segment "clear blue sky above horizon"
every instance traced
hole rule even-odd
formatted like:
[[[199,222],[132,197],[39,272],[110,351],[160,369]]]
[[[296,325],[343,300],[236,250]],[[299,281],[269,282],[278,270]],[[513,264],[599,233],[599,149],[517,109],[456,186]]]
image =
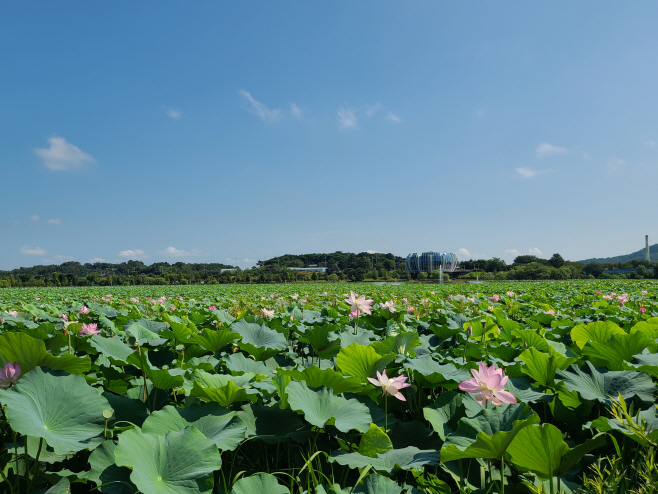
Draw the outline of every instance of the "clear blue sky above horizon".
[[[454,251],[462,258],[500,257],[510,261],[518,254],[534,253],[548,258],[554,251],[571,260],[624,254],[643,248],[645,233],[658,242],[657,208],[658,160],[658,5],[654,2],[448,2],[209,2],[46,2],[4,2],[0,8],[0,269],[77,260],[223,262],[249,266],[258,260],[288,253],[379,251],[402,255],[429,250]]]

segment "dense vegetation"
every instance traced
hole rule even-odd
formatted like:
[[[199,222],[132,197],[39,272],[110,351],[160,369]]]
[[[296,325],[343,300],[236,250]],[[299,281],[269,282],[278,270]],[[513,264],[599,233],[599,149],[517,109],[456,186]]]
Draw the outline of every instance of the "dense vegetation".
[[[0,388],[2,449],[0,453],[3,492],[81,493],[96,490],[109,494],[156,493],[389,493],[581,492],[650,493],[658,486],[658,414],[654,404],[658,386],[658,302],[653,281],[585,281],[544,283],[495,283],[475,285],[404,285],[332,284],[5,289],[0,292]]]
[[[225,264],[215,263],[174,263],[160,262],[147,265],[140,261],[130,261],[118,264],[68,262],[58,265],[23,267],[7,271],[0,271],[0,287],[169,285],[236,283],[267,283],[327,281],[333,282],[342,281],[408,280],[412,278],[405,270],[405,259],[392,254],[350,253],[336,252],[328,254],[285,255],[257,263],[253,268],[242,270]],[[632,279],[655,278],[658,271],[658,263],[651,264],[646,261],[634,260],[623,263],[586,263],[565,261],[560,254],[555,254],[548,259],[542,259],[532,255],[517,256],[511,265],[498,258],[461,261],[459,265],[460,272],[453,274],[453,278],[489,280],[561,280],[591,278],[618,279]],[[302,268],[310,266],[327,267],[326,273],[299,272],[287,268]],[[432,273],[420,275],[420,280],[438,280],[441,274],[437,271]],[[606,270],[623,270],[607,274]]]

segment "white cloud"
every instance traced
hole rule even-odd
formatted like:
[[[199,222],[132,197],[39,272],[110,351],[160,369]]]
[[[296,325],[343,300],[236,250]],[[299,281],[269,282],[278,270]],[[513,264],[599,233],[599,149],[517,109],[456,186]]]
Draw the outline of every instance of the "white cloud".
[[[102,258],[96,257],[94,257],[88,261],[89,263],[106,262],[106,260]]]
[[[529,254],[532,255],[538,256],[538,257],[542,255],[542,253],[539,249],[535,247],[536,248],[530,248],[529,250]]]
[[[269,122],[274,122],[280,119],[282,115],[282,111],[279,109],[270,109],[265,104],[258,101],[253,98],[250,93],[245,90],[241,90],[237,93],[245,99],[245,109],[251,113],[258,116],[264,121]]]
[[[505,251],[506,253],[511,255],[518,256],[520,252],[515,249],[510,249]]]
[[[41,218],[37,215],[33,215],[29,218],[33,221],[39,221],[40,219]]]
[[[54,255],[55,259],[59,261],[72,261],[75,259],[71,256],[61,255]]]
[[[398,123],[400,123],[404,121],[399,117],[393,113],[389,111],[384,118],[386,120],[392,121]]]
[[[627,163],[624,160],[620,159],[613,159],[607,162],[607,169],[609,172],[613,172],[619,169],[624,165]]]
[[[467,258],[465,257],[471,258],[472,256],[470,252],[465,248],[461,248],[457,251],[460,256],[463,256],[463,258]]]
[[[379,251],[371,250],[366,250],[366,253],[371,254],[377,254],[378,252]]]
[[[47,254],[47,251],[38,247],[33,247],[23,246],[20,248],[20,252],[26,255],[38,255],[42,256]]]
[[[188,251],[177,249],[171,246],[162,251],[158,251],[158,254],[165,255],[173,257],[185,257],[198,256],[202,254],[201,251],[196,250]]]
[[[541,143],[536,150],[536,156],[540,158],[549,156],[554,155],[558,155],[567,153],[568,151],[567,149],[562,147],[556,146],[546,143]]]
[[[122,257],[128,257],[132,259],[146,258],[149,257],[143,250],[139,249],[135,249],[133,250],[128,250],[120,251],[118,255]]]
[[[371,117],[382,107],[381,103],[378,102],[373,105],[366,106],[365,108],[365,112],[368,117]]]
[[[290,106],[290,111],[291,115],[297,118],[301,118],[302,116],[302,111],[295,103],[291,103]]]
[[[182,112],[178,110],[171,108],[167,111],[167,115],[173,119],[178,119],[181,115],[182,117]]]
[[[78,169],[89,163],[94,163],[95,159],[89,154],[84,152],[78,147],[67,142],[64,138],[58,137],[52,137],[48,139],[50,144],[50,148],[35,149],[35,153],[42,158],[44,165],[48,168],[55,171],[65,171]]]
[[[61,224],[61,220],[56,218],[52,218],[54,219],[49,219],[47,222],[47,224],[59,225]]]
[[[518,175],[522,177],[522,178],[529,179],[534,177],[545,172],[538,170],[533,169],[526,167],[520,167],[515,169]]]
[[[357,126],[357,118],[354,110],[347,108],[341,108],[338,112],[338,125],[340,129],[344,130],[351,129],[355,129]]]

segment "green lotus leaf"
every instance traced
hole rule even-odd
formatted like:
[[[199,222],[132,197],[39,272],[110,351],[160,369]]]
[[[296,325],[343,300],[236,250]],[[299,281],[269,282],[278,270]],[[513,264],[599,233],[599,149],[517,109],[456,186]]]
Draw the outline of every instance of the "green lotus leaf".
[[[629,334],[633,334],[639,331],[643,332],[648,337],[652,340],[658,338],[658,322],[640,321],[630,328]]]
[[[235,321],[236,319],[227,312],[226,311],[221,309],[216,309],[218,310],[212,310],[213,317],[221,323],[223,323],[229,325]]]
[[[220,406],[217,402],[207,404],[195,404],[188,408],[176,408],[172,406],[167,406],[161,410],[153,412],[145,421],[142,427],[143,433],[165,436],[168,432],[182,430],[193,425],[215,444],[222,451],[232,451],[245,439],[246,427],[236,413]]]
[[[351,376],[358,379],[361,383],[366,383],[368,377],[375,377],[377,371],[383,371],[388,363],[394,360],[395,355],[393,354],[383,357],[377,353],[372,346],[365,346],[358,343],[353,343],[348,346],[341,349],[336,358],[336,365],[344,375]]]
[[[600,434],[571,449],[563,440],[562,433],[558,428],[550,424],[542,424],[524,428],[518,433],[507,450],[511,457],[512,463],[518,467],[532,472],[542,479],[550,479],[556,476],[560,476],[566,472],[579,461],[586,454],[590,451],[605,444],[605,434]]]
[[[309,387],[326,387],[332,389],[337,394],[348,392],[357,393],[363,392],[365,389],[360,380],[354,377],[346,377],[342,374],[332,369],[321,369],[315,366],[305,368],[303,371],[295,370],[280,370],[277,375],[282,375],[289,376],[298,381],[305,381]]]
[[[110,392],[104,392],[102,395],[107,399],[114,413],[110,421],[109,425],[113,426],[116,422],[124,422],[120,425],[124,427],[129,423],[141,427],[146,418],[148,417],[149,413],[145,403],[140,400],[114,394]]]
[[[522,369],[525,374],[531,377],[542,386],[551,388],[554,384],[555,374],[557,370],[563,370],[573,363],[576,359],[567,358],[557,353],[551,355],[541,352],[535,348],[527,348],[518,358],[526,364]]]
[[[308,343],[313,347],[316,356],[320,356],[322,358],[330,358],[337,354],[340,349],[340,342],[329,339],[329,333],[337,330],[337,326],[326,324],[322,326],[314,326],[306,329],[306,331],[299,337],[299,341]]]
[[[565,388],[569,391],[577,391],[584,400],[597,400],[609,406],[612,400],[620,394],[625,399],[630,399],[636,395],[642,401],[653,403],[656,387],[650,376],[642,372],[626,371],[611,371],[596,367],[591,362],[586,362],[584,366],[580,368],[575,365],[570,366],[568,370],[556,372],[559,378],[563,380]]]
[[[89,371],[91,367],[91,360],[89,356],[79,357],[68,353],[64,353],[56,357],[50,354],[44,354],[40,361],[40,366],[47,367],[53,370],[60,370],[72,374],[83,374]]]
[[[271,375],[278,365],[275,361],[271,360],[266,363],[261,361],[257,362],[250,358],[245,357],[242,353],[234,353],[225,358],[226,367],[233,373],[252,373],[256,375],[269,376]],[[270,362],[274,362],[272,366],[269,366]]]
[[[457,368],[454,364],[450,363],[442,365],[437,362],[430,356],[425,356],[421,358],[409,359],[403,364],[405,368],[410,369],[416,372],[416,377],[422,386],[432,389],[440,386],[450,389],[454,389],[458,387],[459,383],[472,377],[467,368]]]
[[[439,450],[443,441],[438,435],[419,420],[414,420],[409,422],[395,421],[393,431],[388,434],[393,445],[397,449],[413,446],[419,449],[424,450],[434,449]]]
[[[94,389],[88,385],[82,376],[66,374],[60,371],[45,371],[37,367],[22,377],[18,384],[0,393],[0,402],[7,407],[6,412],[9,423],[13,430],[24,435],[44,438],[47,444],[52,447],[57,455],[88,448],[93,449],[101,443],[105,424],[103,412],[112,408],[107,400]]]
[[[371,474],[366,477],[361,484],[356,487],[352,492],[355,494],[401,494],[403,489],[403,488],[390,478],[375,474]]]
[[[70,481],[65,477],[61,479],[60,478],[59,482],[46,491],[44,494],[70,494],[71,490],[70,485]]]
[[[239,339],[239,335],[231,332],[229,329],[213,330],[205,328],[202,334],[192,335],[187,342],[192,342],[213,353],[218,351],[235,340]]]
[[[637,422],[642,422],[644,426],[643,432],[639,434],[637,429],[629,426],[628,422],[622,422],[614,418],[610,418],[602,416],[590,423],[590,427],[595,428],[602,432],[609,432],[615,429],[645,447],[650,447],[652,442],[654,444],[658,443],[658,414],[655,406],[647,410],[641,411],[632,418]]]
[[[425,465],[433,466],[439,463],[440,456],[438,451],[428,450],[420,450],[414,447],[406,447],[408,448],[390,450],[382,454],[378,454],[376,458],[371,458],[358,453],[348,453],[344,451],[335,451],[328,459],[328,461],[348,466],[351,468],[363,468],[371,464],[375,470],[386,472],[393,475],[398,469],[407,470],[422,470]]]
[[[257,402],[259,394],[255,393],[248,393],[244,388],[237,386],[232,382],[228,382],[225,386],[219,387],[204,387],[195,381],[190,396],[197,397],[205,401],[211,401],[219,403],[222,407],[227,407],[236,402],[242,402],[244,401]]]
[[[122,365],[126,365],[128,357],[134,353],[132,349],[117,337],[110,338],[106,338],[97,333],[90,338],[90,343],[98,352],[107,357]]]
[[[374,458],[380,453],[384,453],[389,450],[393,450],[393,445],[388,435],[384,431],[376,425],[371,423],[369,430],[362,435],[359,443],[358,452],[363,455]]]
[[[413,348],[420,346],[421,342],[416,331],[406,331],[393,336],[390,336],[384,340],[375,342],[371,344],[372,348],[381,356],[385,356],[393,353],[406,356],[409,355]]]
[[[120,434],[118,444],[114,452],[117,465],[132,468],[130,479],[143,494],[179,494],[183,492],[193,494],[212,491],[212,483],[208,481],[214,470],[220,469],[221,465],[220,455],[214,443],[195,427],[189,427],[182,430],[168,433],[163,437],[144,433],[139,429],[131,429]]]
[[[447,435],[455,431],[460,419],[466,416],[466,409],[463,404],[463,394],[452,391],[441,394],[431,406],[423,408],[423,414],[425,418],[432,426],[442,440],[445,441]]]
[[[519,403],[512,405],[504,405],[482,410],[475,416],[471,418],[463,418],[459,421],[457,430],[447,436],[441,452],[441,462],[445,462],[465,458],[478,458],[497,459],[501,458],[514,438],[522,429],[540,421],[539,417],[528,405]]]
[[[658,354],[643,354],[635,355],[633,360],[638,364],[628,364],[625,366],[629,369],[633,368],[632,369],[647,373],[656,378],[658,378]]]
[[[44,341],[32,337],[24,333],[12,332],[8,332],[0,335],[0,356],[5,362],[20,363],[23,374],[27,374],[32,369],[39,366],[46,366],[56,370],[61,370],[73,374],[80,374],[89,371],[91,363],[90,357],[86,356],[82,358],[67,354],[57,357],[55,357],[47,351]]]
[[[100,446],[95,449],[89,457],[88,461],[91,467],[86,475],[86,479],[95,482],[99,491],[108,494],[133,494],[136,490],[129,478],[131,472],[129,468],[116,466],[114,452],[116,447],[116,443],[112,441],[104,441]]]
[[[237,481],[230,492],[230,494],[289,494],[288,488],[278,483],[277,478],[270,474],[264,473],[245,477]]]
[[[300,417],[294,411],[270,407],[257,404],[245,404],[237,414],[246,426],[248,437],[258,436],[259,439],[269,444],[273,444],[286,441],[290,438],[296,442],[301,442],[305,441],[309,434],[311,429],[309,425],[304,423]]]
[[[604,342],[591,341],[586,343],[582,349],[582,354],[588,357],[593,364],[599,366],[604,366],[611,370],[622,370],[624,366],[624,362],[629,362],[633,360],[633,356],[640,353],[646,348],[656,344],[643,331],[637,331],[631,334],[613,334],[608,341]]]
[[[534,329],[519,329],[511,331],[513,336],[521,339],[528,348],[532,348],[533,347],[542,352],[549,352],[550,346],[544,337],[543,337]]]
[[[511,393],[520,401],[527,403],[531,403],[538,402],[542,400],[549,401],[549,402],[553,400],[554,395],[540,392],[534,388],[526,378],[510,378],[505,385],[505,390]]]
[[[334,395],[333,390],[324,387],[316,391],[310,389],[305,382],[291,382],[286,389],[288,396],[288,402],[291,409],[297,411],[302,411],[306,420],[314,426],[323,428],[327,425],[333,425],[342,432],[347,432],[353,429],[363,432],[368,430],[372,420],[368,408],[354,399],[348,399]]]
[[[258,361],[266,360],[287,347],[287,343],[284,336],[276,331],[268,328],[267,326],[253,323],[248,323],[243,319],[231,325],[231,331],[238,334],[243,338],[240,344],[240,348],[246,351]]]
[[[147,371],[148,377],[156,388],[163,389],[171,389],[181,387],[184,382],[184,378],[180,375],[172,375],[172,372],[162,369],[151,369]],[[177,371],[181,369],[173,369]]]
[[[589,342],[593,342],[604,343],[608,341],[613,334],[625,334],[624,330],[612,321],[598,321],[585,325],[581,324],[573,328],[570,333],[572,341],[581,349]]]
[[[140,346],[149,342],[154,339],[159,338],[159,335],[147,329],[137,322],[127,327],[124,327],[124,331],[129,335],[135,338]]]

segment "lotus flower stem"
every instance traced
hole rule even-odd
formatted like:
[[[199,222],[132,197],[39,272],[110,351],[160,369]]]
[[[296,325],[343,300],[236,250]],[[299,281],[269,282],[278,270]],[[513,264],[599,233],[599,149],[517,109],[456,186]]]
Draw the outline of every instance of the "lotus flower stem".
[[[384,431],[386,434],[388,430],[387,425],[387,396],[389,396],[385,394],[384,396],[385,406],[385,427]]]
[[[0,474],[5,482],[9,485],[10,493],[11,494],[15,493],[12,485],[8,480],[4,472],[5,471],[0,471]]]
[[[500,494],[504,494],[505,486],[505,469],[504,452],[501,457],[500,486]]]
[[[39,467],[39,459],[43,444],[43,438],[40,438],[37,454],[35,458],[35,463],[32,477],[29,482],[26,492],[31,492],[31,487],[39,472],[38,465]],[[29,475],[29,469],[27,469],[27,463],[26,465],[26,475]],[[25,445],[26,447],[26,454],[27,452],[27,441]]]

